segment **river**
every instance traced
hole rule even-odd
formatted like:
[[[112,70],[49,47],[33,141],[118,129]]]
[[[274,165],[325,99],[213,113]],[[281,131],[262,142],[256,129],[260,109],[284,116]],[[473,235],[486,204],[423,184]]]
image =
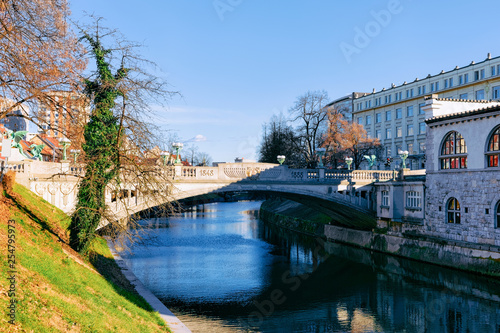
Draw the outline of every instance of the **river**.
[[[259,221],[257,212],[261,202],[206,203],[204,210],[183,213],[169,218],[157,218],[140,221],[146,228],[142,241],[132,246],[130,251],[122,255],[137,277],[194,332],[456,332],[487,332],[500,333],[500,281],[475,275],[323,241],[322,239],[301,235]]]

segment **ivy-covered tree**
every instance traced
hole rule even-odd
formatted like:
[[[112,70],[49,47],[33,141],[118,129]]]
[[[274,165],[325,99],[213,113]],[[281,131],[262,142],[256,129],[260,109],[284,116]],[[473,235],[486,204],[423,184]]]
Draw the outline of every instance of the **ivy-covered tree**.
[[[144,60],[133,51],[137,46],[119,38],[116,32],[101,28],[98,18],[92,29],[82,29],[82,41],[88,43],[88,56],[95,61],[95,71],[88,79],[84,80],[84,91],[91,104],[90,120],[85,126],[82,160],[86,164],[85,175],[79,185],[76,208],[70,224],[70,243],[73,248],[81,253],[87,253],[96,234],[96,230],[101,222],[110,224],[116,232],[124,232],[126,236],[132,236],[126,227],[118,221],[107,209],[105,197],[106,188],[119,193],[122,183],[134,184],[135,188],[149,194],[143,198],[156,202],[168,202],[167,193],[162,187],[168,181],[165,170],[161,169],[146,152],[159,143],[158,137],[159,129],[143,119],[151,117],[151,105],[159,106],[174,93],[167,90],[165,82],[145,70],[153,63]],[[103,41],[113,46],[104,47]]]
[[[117,177],[120,164],[118,145],[120,141],[120,129],[117,118],[113,113],[116,98],[124,95],[118,85],[127,74],[127,68],[120,67],[114,75],[111,71],[110,66],[105,57],[111,51],[104,49],[98,37],[85,34],[84,39],[90,44],[97,68],[97,76],[95,80],[85,80],[85,92],[93,103],[93,108],[89,122],[85,127],[84,134],[85,142],[82,147],[87,157],[86,171],[85,176],[79,187],[76,210],[72,217],[70,228],[70,244],[76,250],[83,253],[87,252],[88,247],[95,235],[95,231],[100,222],[105,210],[105,190],[110,181]]]

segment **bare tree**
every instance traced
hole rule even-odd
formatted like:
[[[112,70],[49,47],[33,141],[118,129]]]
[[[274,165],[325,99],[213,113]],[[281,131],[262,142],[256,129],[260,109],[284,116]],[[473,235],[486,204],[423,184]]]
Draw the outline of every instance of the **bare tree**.
[[[86,65],[85,59],[81,57],[82,47],[68,27],[67,18],[69,14],[67,0],[1,0],[0,5],[0,97],[3,103],[3,108],[0,114],[0,118],[13,115],[11,111],[22,109],[22,115],[14,115],[32,119],[37,125],[45,120],[41,118],[28,113],[27,107],[36,110],[40,102],[46,105],[57,105],[59,101],[54,98],[54,91],[72,92],[78,89],[81,74]]]
[[[310,91],[305,94],[297,98],[297,99],[293,107],[289,110],[292,122],[298,123],[297,131],[302,144],[304,148],[303,152],[307,165],[316,160],[315,153],[322,136],[322,132],[325,128],[327,117],[327,111],[325,107],[328,102],[328,95],[326,91]]]

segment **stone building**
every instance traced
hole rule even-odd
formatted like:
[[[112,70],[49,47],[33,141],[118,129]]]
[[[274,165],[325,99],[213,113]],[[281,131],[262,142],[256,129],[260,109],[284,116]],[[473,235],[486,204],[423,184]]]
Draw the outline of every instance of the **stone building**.
[[[500,246],[500,166],[499,162],[500,150],[500,105],[491,105],[466,111],[452,112],[458,106],[457,102],[429,98],[426,102],[425,111],[429,116],[426,120],[427,128],[426,154],[427,160],[426,169],[425,225],[422,231],[426,234],[454,241]]]
[[[353,107],[352,114],[353,121],[363,125],[369,136],[379,139],[384,147],[383,158],[394,157],[399,162],[398,152],[402,150],[410,151],[408,162],[411,169],[420,169],[425,167],[426,138],[425,112],[423,108],[425,104],[425,97],[431,94],[437,94],[439,98],[467,101],[466,100],[484,101],[500,99],[500,57],[491,58],[489,53],[486,59],[478,63],[472,62],[468,65],[439,73],[399,84],[393,84],[388,88],[370,93],[358,94],[352,98]]]

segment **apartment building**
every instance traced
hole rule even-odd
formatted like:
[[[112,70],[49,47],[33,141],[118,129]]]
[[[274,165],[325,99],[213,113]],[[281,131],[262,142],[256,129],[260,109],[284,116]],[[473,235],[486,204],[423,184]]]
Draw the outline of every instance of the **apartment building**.
[[[74,137],[75,135],[74,131],[79,130],[81,131],[81,125],[89,121],[90,113],[90,109],[88,101],[86,97],[82,95],[63,91],[58,91],[51,94],[53,102],[49,104],[43,104],[39,105],[39,117],[43,120],[43,124],[38,132],[46,134],[50,137],[62,138],[70,136]]]
[[[408,164],[412,169],[425,168],[426,132],[427,126],[425,122],[426,117],[424,109],[426,96],[434,95],[438,98],[449,100],[482,102],[500,99],[500,57],[492,58],[489,53],[486,59],[478,63],[472,62],[464,67],[457,67],[449,71],[442,71],[435,75],[429,75],[423,79],[418,79],[398,85],[392,84],[390,88],[358,95],[353,98],[352,120],[363,125],[370,137],[378,138],[383,146],[382,158],[393,157],[396,163],[399,159],[399,152],[405,150],[409,152]]]

